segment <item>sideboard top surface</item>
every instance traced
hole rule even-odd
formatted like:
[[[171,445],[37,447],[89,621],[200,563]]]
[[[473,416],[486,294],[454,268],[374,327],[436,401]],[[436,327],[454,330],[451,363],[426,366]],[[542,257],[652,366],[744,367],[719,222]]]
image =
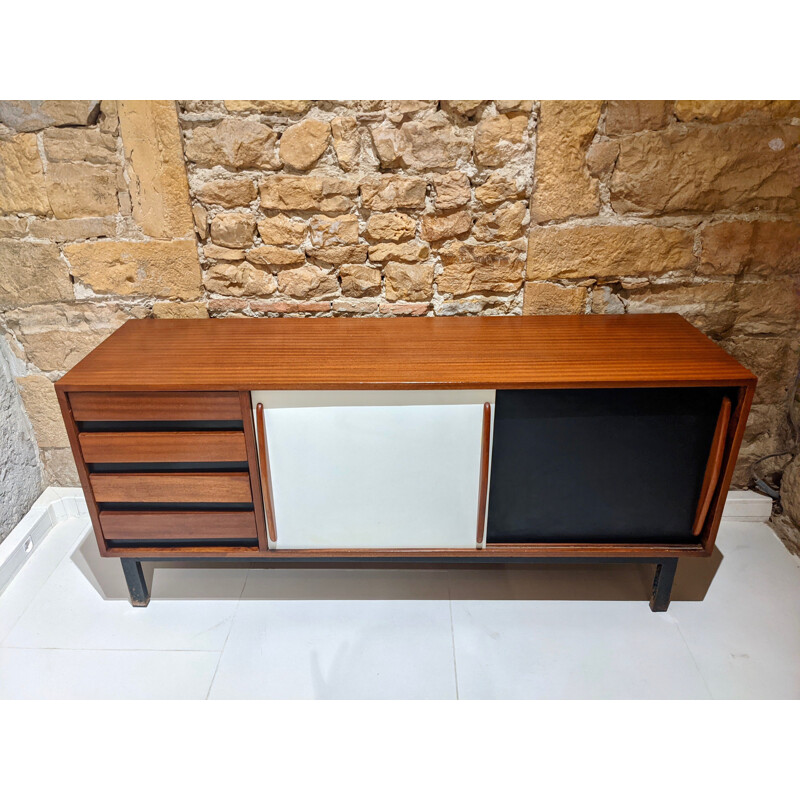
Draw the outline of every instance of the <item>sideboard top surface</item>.
[[[62,391],[129,391],[399,388],[567,388],[584,387],[755,384],[756,377],[676,313],[608,316],[456,317],[440,318],[307,318],[175,320],[129,320],[57,382]]]

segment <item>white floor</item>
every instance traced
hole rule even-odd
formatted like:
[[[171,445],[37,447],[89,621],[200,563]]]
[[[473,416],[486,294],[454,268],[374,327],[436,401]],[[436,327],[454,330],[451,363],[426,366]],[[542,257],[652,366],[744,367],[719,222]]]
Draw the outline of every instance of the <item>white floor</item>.
[[[130,607],[118,560],[100,560],[86,517],[59,522],[0,598],[0,698],[722,698],[800,698],[800,561],[789,554],[768,526],[758,523],[724,522],[713,558],[681,561],[668,613],[651,614],[647,602],[652,565],[384,569],[157,567],[152,577],[152,601],[146,610]]]

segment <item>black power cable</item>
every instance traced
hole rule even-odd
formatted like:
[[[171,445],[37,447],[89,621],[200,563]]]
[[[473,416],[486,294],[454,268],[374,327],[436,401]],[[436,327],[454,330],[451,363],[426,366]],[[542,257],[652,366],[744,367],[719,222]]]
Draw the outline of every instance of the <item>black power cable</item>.
[[[750,480],[749,484],[752,488],[769,497],[776,503],[776,513],[782,513],[780,489],[772,485],[757,474],[756,469],[758,465],[765,461],[787,455],[798,457],[796,447],[800,438],[800,430],[797,423],[793,418],[790,410],[788,416],[795,449],[768,454],[756,460],[750,467]],[[800,388],[800,369],[793,385],[790,403],[798,402],[798,388]]]

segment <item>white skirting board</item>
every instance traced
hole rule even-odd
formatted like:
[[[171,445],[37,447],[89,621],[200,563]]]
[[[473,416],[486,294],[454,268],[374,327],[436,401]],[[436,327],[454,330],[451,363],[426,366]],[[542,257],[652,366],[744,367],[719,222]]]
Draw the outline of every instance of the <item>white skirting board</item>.
[[[57,523],[69,518],[87,515],[85,500],[81,488],[48,487],[40,496],[29,511],[0,545],[0,595],[49,532]],[[769,519],[772,507],[771,500],[752,491],[732,491],[728,494],[722,520],[733,521],[763,522]]]
[[[28,512],[20,521],[0,545],[0,595],[54,526],[60,522],[69,518],[87,515],[86,504],[82,490],[78,488],[48,487],[39,497]]]
[[[728,493],[723,511],[723,520],[749,522],[765,522],[770,518],[772,511],[772,500],[768,497],[749,490],[733,490]]]

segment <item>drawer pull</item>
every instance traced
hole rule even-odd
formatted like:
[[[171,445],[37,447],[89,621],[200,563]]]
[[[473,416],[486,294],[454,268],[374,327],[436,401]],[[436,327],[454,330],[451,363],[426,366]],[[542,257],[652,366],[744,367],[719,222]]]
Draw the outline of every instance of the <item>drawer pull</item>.
[[[729,424],[731,412],[731,401],[727,398],[723,398],[712,442],[711,450],[704,475],[700,496],[692,532],[693,536],[699,536],[702,531],[721,470],[726,436]]]
[[[264,499],[269,539],[273,542],[277,542],[277,535],[273,495],[266,436],[263,403],[258,403],[256,408],[257,414],[257,433],[261,486]]]
[[[485,530],[490,452],[491,426],[491,403],[485,402],[483,408],[482,440],[481,449],[477,529],[477,545],[483,544]]]

